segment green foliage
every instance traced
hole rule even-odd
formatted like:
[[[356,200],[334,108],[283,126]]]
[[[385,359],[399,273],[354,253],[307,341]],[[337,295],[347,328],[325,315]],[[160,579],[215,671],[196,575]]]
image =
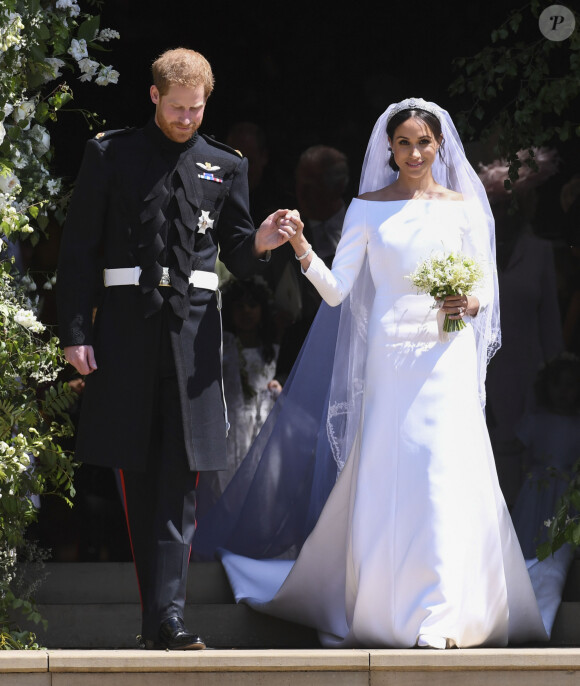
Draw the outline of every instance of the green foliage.
[[[34,633],[14,624],[16,614],[29,624],[43,622],[34,604],[34,583],[29,591],[22,588],[17,565],[33,547],[26,537],[27,527],[36,520],[38,496],[55,494],[72,504],[74,467],[72,456],[61,448],[61,442],[72,435],[73,429],[67,413],[75,402],[76,396],[66,384],[57,380],[64,362],[57,341],[36,317],[38,298],[34,293],[36,286],[28,276],[17,273],[6,253],[8,241],[29,240],[34,244],[52,219],[62,222],[69,194],[59,179],[52,176],[50,169],[53,152],[48,126],[54,126],[63,111],[74,111],[69,107],[74,98],[71,88],[63,79],[63,71],[99,86],[116,83],[119,75],[113,68],[90,58],[89,51],[105,52],[102,44],[119,37],[117,32],[100,28],[100,16],[82,12],[76,0],[4,0],[0,6],[0,649],[38,649]],[[90,125],[95,121],[95,113],[81,111]],[[44,288],[51,289],[57,277],[48,275]],[[94,0],[89,5],[99,8],[101,2]]]
[[[544,559],[555,552],[565,544],[569,544],[576,548],[580,546],[580,458],[572,469],[570,475],[565,477],[568,481],[567,487],[557,504],[555,514],[546,524],[548,532],[548,541],[538,546],[537,553],[540,560]]]
[[[468,105],[455,116],[457,126],[464,138],[493,142],[495,156],[508,162],[508,177],[503,184],[509,190],[517,179],[523,163],[537,171],[534,148],[561,143],[580,136],[580,16],[575,12],[576,29],[568,39],[559,42],[547,40],[539,30],[538,18],[545,7],[553,3],[546,1],[532,0],[521,8],[510,12],[503,24],[491,33],[491,43],[472,57],[455,59],[454,66],[459,74],[449,87],[450,94]],[[546,523],[549,540],[537,548],[539,559],[544,559],[565,544],[580,546],[580,459],[568,479],[568,485],[557,505],[555,515]],[[523,162],[517,154],[527,151]],[[570,4],[565,6],[572,11]]]
[[[26,548],[25,530],[37,517],[35,497],[52,493],[65,498],[69,503],[74,494],[72,457],[61,449],[58,441],[72,435],[73,428],[67,413],[76,401],[76,396],[64,383],[55,381],[62,362],[56,338],[45,336],[45,328],[33,314],[34,304],[27,291],[28,281],[10,274],[10,261],[0,262],[0,367],[2,374],[0,381],[0,648],[35,647],[33,636],[14,628],[9,619],[15,609],[30,622],[41,621],[32,601],[14,594],[12,585],[16,576],[17,553]]]
[[[468,105],[456,115],[457,126],[465,140],[479,138],[485,141],[493,138],[495,155],[509,164],[507,188],[518,178],[518,170],[522,164],[517,153],[580,136],[580,20],[580,16],[575,13],[576,27],[570,38],[560,42],[547,40],[539,31],[538,17],[549,2],[533,0],[518,10],[512,11],[502,25],[491,33],[491,43],[472,57],[462,57],[454,60],[454,68],[459,74],[449,87],[450,94]],[[528,165],[534,169],[533,154]]]

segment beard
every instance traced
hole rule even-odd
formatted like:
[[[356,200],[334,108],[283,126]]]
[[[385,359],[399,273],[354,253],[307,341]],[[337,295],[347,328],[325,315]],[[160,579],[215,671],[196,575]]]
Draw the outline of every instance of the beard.
[[[155,116],[155,121],[166,137],[175,142],[179,143],[183,143],[189,140],[193,135],[199,126],[196,122],[187,128],[183,128],[176,123],[168,121],[158,109]]]

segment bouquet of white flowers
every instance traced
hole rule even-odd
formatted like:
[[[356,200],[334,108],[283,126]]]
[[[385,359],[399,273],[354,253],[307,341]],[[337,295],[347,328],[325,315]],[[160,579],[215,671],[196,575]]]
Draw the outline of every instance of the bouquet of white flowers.
[[[434,307],[438,306],[438,301],[450,295],[471,295],[475,285],[483,279],[483,271],[479,264],[472,258],[460,253],[452,252],[448,254],[437,254],[421,262],[413,272],[407,276],[420,293],[427,293],[437,299]],[[462,318],[455,320],[445,315],[443,326],[443,331],[447,333],[462,330],[466,325]]]

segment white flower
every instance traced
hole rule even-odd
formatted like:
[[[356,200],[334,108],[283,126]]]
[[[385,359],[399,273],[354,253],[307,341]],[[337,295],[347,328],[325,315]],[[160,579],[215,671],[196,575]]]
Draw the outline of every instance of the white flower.
[[[32,331],[32,332],[39,333],[43,332],[45,329],[44,325],[36,319],[34,313],[29,310],[20,309],[14,317],[15,322]]]
[[[63,75],[60,69],[66,64],[63,60],[56,58],[45,58],[45,62],[49,67],[50,71],[45,74],[44,78],[45,82],[55,79]]]
[[[33,279],[27,274],[25,274],[21,279],[20,283],[25,289],[29,291],[33,291],[36,290],[36,285]]]
[[[46,187],[50,195],[53,196],[57,195],[60,191],[61,187],[61,183],[59,179],[49,179],[46,184]]]
[[[120,75],[118,71],[113,69],[111,64],[106,67],[102,67],[97,78],[96,78],[95,82],[97,85],[104,86],[108,85],[110,83],[116,84]]]
[[[119,39],[120,35],[118,31],[107,28],[102,30],[95,36],[95,40],[98,41],[106,42],[113,39]]]
[[[15,169],[23,169],[28,165],[28,160],[25,155],[22,154],[20,150],[14,148],[12,155],[12,163]]]
[[[99,67],[99,63],[89,58],[82,58],[78,63],[79,69],[80,67],[81,72],[88,74],[92,77],[96,72]]]
[[[47,153],[50,149],[50,136],[47,130],[42,126],[36,124],[31,128],[30,137],[32,141],[32,146],[34,151],[38,157],[41,157]]]
[[[34,113],[36,107],[36,103],[32,100],[20,102],[17,106],[13,113],[13,118],[15,122],[17,122],[30,119]],[[29,129],[30,124],[24,129],[25,130]]]
[[[85,39],[72,39],[71,44],[68,51],[77,62],[84,58],[88,58],[88,53],[86,41]]]
[[[14,108],[13,105],[7,102],[4,106],[3,109],[5,116],[9,116],[13,111]]]
[[[7,194],[12,193],[20,187],[20,181],[8,168],[4,168],[4,172],[0,174],[0,191]]]
[[[99,63],[88,58],[84,58],[78,61],[78,65],[83,75],[78,79],[84,82],[91,81],[92,78],[96,73],[99,67]]]
[[[3,142],[6,134],[5,128],[3,124],[4,123],[0,121],[0,146]]]
[[[75,17],[79,15],[80,11],[80,7],[78,5],[75,0],[57,0],[56,4],[56,8],[63,10],[68,10],[71,17]]]
[[[11,12],[8,16],[8,20],[4,27],[0,31],[0,54],[7,51],[11,46],[18,50],[22,41],[22,37],[20,32],[24,27],[21,17],[18,13]]]

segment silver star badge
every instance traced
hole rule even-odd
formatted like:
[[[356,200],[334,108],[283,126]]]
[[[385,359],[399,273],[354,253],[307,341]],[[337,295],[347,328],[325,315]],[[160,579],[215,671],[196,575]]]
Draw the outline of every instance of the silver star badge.
[[[207,229],[211,229],[213,226],[214,220],[209,218],[209,211],[203,211],[202,209],[201,215],[198,221],[197,227],[200,234],[205,234]]]
[[[209,172],[217,171],[221,168],[217,165],[213,165],[209,162],[197,162],[196,165],[205,171],[211,171]]]

